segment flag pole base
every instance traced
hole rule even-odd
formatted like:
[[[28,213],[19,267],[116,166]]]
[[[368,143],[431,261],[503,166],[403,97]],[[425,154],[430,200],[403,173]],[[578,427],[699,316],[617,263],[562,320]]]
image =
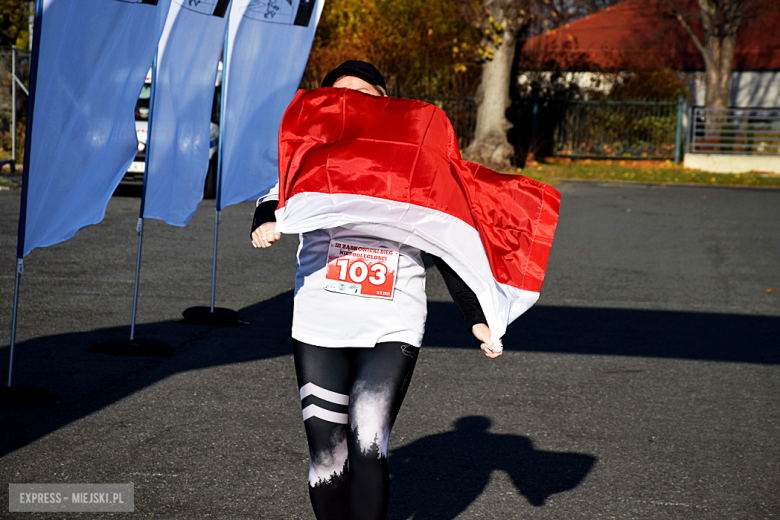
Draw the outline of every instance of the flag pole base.
[[[170,345],[164,342],[158,340],[146,338],[136,338],[132,340],[126,339],[114,339],[98,344],[94,344],[88,348],[89,352],[128,356],[171,356],[174,352],[174,348]]]
[[[242,323],[237,312],[231,309],[215,307],[212,313],[210,307],[200,306],[198,307],[191,307],[183,311],[184,323],[193,324],[214,326],[227,327],[233,327],[241,325]]]
[[[0,387],[0,406],[51,406],[59,404],[54,395],[47,390],[35,386],[15,385],[10,386],[4,386]]]

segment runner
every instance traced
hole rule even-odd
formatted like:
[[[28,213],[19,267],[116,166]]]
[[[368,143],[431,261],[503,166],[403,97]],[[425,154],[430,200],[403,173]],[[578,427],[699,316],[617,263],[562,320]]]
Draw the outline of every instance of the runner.
[[[426,316],[425,271],[421,250],[400,243],[374,237],[341,226],[302,233],[298,250],[292,331],[294,360],[310,454],[309,489],[312,506],[317,520],[380,520],[386,517],[390,493],[387,460],[389,436],[410,382],[423,336]],[[491,334],[476,295],[444,261],[433,258],[463,318],[488,357],[495,358],[503,353],[491,349]],[[370,64],[359,61],[348,61],[325,76],[321,87],[354,89],[373,96],[387,96],[384,77]],[[252,240],[255,247],[270,248],[282,235],[275,231],[275,211],[278,200],[278,186],[258,202],[252,227]]]

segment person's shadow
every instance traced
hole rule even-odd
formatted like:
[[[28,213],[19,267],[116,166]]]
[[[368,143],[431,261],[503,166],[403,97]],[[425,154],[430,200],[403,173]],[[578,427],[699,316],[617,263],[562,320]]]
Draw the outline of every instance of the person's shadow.
[[[530,440],[522,436],[490,433],[491,420],[482,416],[471,416],[458,419],[455,424],[455,430],[426,437],[392,451],[389,460],[391,476],[391,505],[388,520],[405,520],[413,516],[414,520],[451,520],[467,509],[472,502],[484,491],[494,470],[502,470],[508,473],[517,489],[533,506],[542,506],[550,495],[573,489],[582,482],[597,460],[594,456],[584,454],[547,452],[535,450]]]

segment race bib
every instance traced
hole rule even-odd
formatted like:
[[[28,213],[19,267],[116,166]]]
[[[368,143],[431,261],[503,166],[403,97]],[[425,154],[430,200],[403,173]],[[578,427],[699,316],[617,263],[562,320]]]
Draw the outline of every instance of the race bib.
[[[399,251],[385,248],[375,249],[332,240],[329,245],[327,266],[324,286],[325,290],[344,294],[378,298],[392,299],[393,295],[398,263]]]

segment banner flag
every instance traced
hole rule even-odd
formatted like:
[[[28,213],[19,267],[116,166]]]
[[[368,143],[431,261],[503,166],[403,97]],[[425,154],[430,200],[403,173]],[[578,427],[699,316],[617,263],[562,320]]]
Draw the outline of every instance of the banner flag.
[[[217,128],[211,121],[212,110],[218,67],[230,6],[230,0],[203,0],[194,3],[187,0],[173,0],[158,48],[158,57],[153,100],[153,125],[146,145],[147,161],[144,212],[143,217],[160,219],[171,225],[185,226],[193,216],[204,194],[204,185],[211,157],[216,151]]]
[[[324,0],[233,0],[228,29],[225,83],[223,87],[224,105],[221,133],[221,180],[217,197],[217,209],[236,203],[257,198],[266,193],[276,184],[278,175],[278,131],[285,109],[296,93],[306,65]]]
[[[442,258],[476,294],[495,341],[503,336],[509,324],[532,306],[539,297],[559,215],[560,193],[549,185],[520,175],[501,174],[461,159],[453,127],[443,111],[422,101],[373,96],[349,89],[325,88],[298,92],[281,123],[279,142],[279,197],[276,232],[297,233],[340,226],[415,247]]]
[[[30,86],[32,113],[26,151],[22,208],[20,216],[18,257],[26,256],[33,248],[49,246],[71,238],[81,228],[102,221],[108,201],[137,152],[138,146],[134,122],[134,108],[162,32],[171,0],[37,0],[36,46],[35,81]]]

